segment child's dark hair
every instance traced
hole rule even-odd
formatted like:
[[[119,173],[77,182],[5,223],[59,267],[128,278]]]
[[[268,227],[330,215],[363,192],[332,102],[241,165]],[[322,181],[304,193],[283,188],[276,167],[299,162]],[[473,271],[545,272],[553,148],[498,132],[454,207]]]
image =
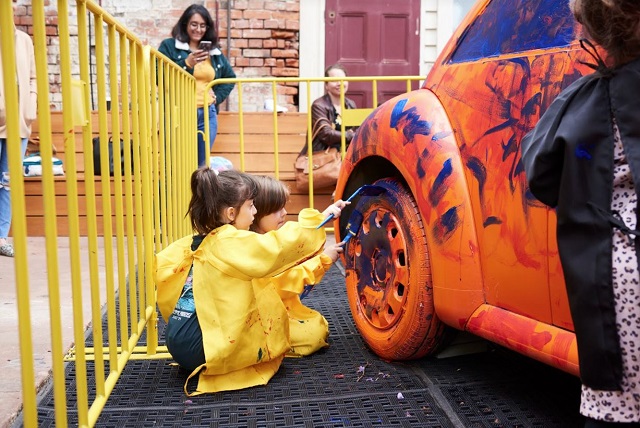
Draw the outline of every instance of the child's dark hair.
[[[252,177],[256,182],[257,186],[257,193],[254,199],[254,205],[257,211],[250,229],[255,231],[260,220],[264,217],[280,210],[284,208],[290,197],[290,192],[287,186],[281,181],[269,176],[256,176]]]
[[[248,199],[255,199],[257,192],[256,182],[250,175],[234,170],[227,170],[217,173],[205,165],[194,171],[191,177],[191,188],[192,194],[187,213],[190,217],[192,226],[195,232],[204,235],[221,226],[228,223],[223,215],[223,211],[230,206],[238,210]]]
[[[218,35],[215,27],[215,23],[207,9],[202,4],[192,4],[184,11],[176,24],[173,28],[171,34],[173,38],[185,43],[189,43],[190,39],[187,31],[190,19],[195,14],[199,14],[205,22],[207,28],[201,40],[213,42],[213,46],[218,46]]]
[[[582,24],[588,36],[607,51],[615,66],[624,64],[640,56],[640,2],[636,0],[572,0],[571,5],[576,20]]]

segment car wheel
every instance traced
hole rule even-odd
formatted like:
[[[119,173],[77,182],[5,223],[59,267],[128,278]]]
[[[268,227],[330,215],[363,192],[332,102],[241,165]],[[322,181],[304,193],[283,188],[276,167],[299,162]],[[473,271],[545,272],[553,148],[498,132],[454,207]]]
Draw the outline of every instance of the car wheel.
[[[363,215],[362,226],[345,249],[346,283],[350,309],[358,330],[369,347],[382,358],[390,360],[405,360],[418,358],[435,353],[443,343],[447,332],[446,327],[437,317],[434,309],[430,263],[425,231],[414,198],[398,180],[386,178],[374,183],[387,189],[381,196],[361,198],[357,208]]]

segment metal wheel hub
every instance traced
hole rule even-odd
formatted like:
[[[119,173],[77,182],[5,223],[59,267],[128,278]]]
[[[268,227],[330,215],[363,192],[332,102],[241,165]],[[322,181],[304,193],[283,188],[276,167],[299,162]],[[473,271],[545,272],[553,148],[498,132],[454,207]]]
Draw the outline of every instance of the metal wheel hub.
[[[406,264],[407,242],[401,228],[400,223],[393,213],[386,209],[380,207],[372,206],[364,214],[362,229],[355,239],[356,248],[355,257],[355,268],[359,278],[358,289],[360,309],[372,326],[379,329],[387,329],[393,327],[401,318],[406,297],[406,286],[408,275],[408,268]]]

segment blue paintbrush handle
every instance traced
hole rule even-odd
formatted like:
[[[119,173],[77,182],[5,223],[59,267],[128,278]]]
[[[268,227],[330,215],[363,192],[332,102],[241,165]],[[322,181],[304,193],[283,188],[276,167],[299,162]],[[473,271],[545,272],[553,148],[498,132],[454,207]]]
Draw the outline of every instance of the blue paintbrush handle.
[[[351,202],[354,197],[358,194],[359,194],[362,189],[366,187],[363,185],[354,192],[345,202]],[[331,214],[326,218],[322,221],[322,222],[317,228],[317,229],[323,226],[332,219],[335,217],[333,216],[335,215]]]
[[[343,239],[341,243],[345,243],[344,244],[348,243],[351,238],[356,235],[351,231],[348,231],[348,232],[347,236]]]
[[[316,229],[318,229],[323,226],[327,223],[332,219],[335,217],[333,216],[335,215],[331,214],[325,218]]]

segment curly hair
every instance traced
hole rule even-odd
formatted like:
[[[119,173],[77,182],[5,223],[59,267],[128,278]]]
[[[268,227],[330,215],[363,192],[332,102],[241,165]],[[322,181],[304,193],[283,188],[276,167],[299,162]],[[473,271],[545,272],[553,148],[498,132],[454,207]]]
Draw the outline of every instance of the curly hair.
[[[590,38],[605,49],[615,66],[627,63],[640,55],[640,1],[636,0],[571,0],[570,5],[576,20],[583,25],[584,29]]]

